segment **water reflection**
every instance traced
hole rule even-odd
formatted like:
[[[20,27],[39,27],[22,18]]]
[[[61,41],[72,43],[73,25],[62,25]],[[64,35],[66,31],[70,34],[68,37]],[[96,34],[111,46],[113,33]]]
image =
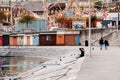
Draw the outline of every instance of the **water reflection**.
[[[1,57],[0,60],[1,68],[2,72],[1,75],[6,75],[4,74],[11,73],[16,74],[20,72],[25,71],[34,67],[35,66],[37,66],[33,64],[40,64],[46,61],[46,59],[42,58],[40,58],[36,57],[38,58],[34,57]],[[6,65],[8,66],[3,66]]]

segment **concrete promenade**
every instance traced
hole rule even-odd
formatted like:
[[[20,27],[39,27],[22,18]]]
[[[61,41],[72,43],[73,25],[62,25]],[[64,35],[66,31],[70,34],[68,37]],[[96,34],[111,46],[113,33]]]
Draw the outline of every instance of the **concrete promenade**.
[[[20,48],[16,49],[18,48],[9,49],[12,51],[11,54],[18,55],[18,54],[20,55],[31,56],[34,52],[34,56],[42,56],[52,59],[58,58],[59,60],[59,57],[65,57],[65,53],[67,57],[70,57],[72,53],[73,56],[76,53],[80,53],[79,49],[80,47],[84,47],[85,49],[85,53],[86,53],[85,55],[86,57],[82,65],[81,64],[81,68],[78,74],[78,76],[76,80],[120,80],[120,47],[112,47],[110,46],[107,51],[106,49],[105,51],[104,47],[103,50],[100,50],[99,47],[94,47],[94,50],[92,50],[92,58],[90,58],[89,49],[88,47],[80,46],[51,46],[52,47],[47,46],[43,47],[44,46],[40,47],[32,47],[28,49],[23,47],[24,48]],[[8,49],[3,49],[2,46],[0,51],[8,50],[9,51]],[[16,51],[20,50],[18,51],[21,51],[16,54],[15,53]],[[67,55],[68,54],[70,54],[70,56]]]
[[[93,51],[92,49],[92,58],[90,58],[89,52],[87,51],[89,51],[87,47],[86,50],[86,58],[83,63],[81,67],[81,69],[78,75],[77,80],[120,80],[120,47],[109,47],[109,49],[108,50],[102,49],[104,50],[100,50],[99,47],[95,47]]]

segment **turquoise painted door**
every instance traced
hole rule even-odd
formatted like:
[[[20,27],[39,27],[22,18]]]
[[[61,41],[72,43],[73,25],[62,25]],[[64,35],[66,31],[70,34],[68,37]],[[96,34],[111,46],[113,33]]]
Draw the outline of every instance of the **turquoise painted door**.
[[[79,44],[79,34],[76,34],[76,46],[80,45]]]
[[[39,36],[37,35],[33,35],[33,45],[39,45]]]

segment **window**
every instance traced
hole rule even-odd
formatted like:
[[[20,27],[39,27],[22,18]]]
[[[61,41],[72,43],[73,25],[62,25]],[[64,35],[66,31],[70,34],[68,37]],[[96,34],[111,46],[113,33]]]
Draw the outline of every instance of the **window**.
[[[46,41],[51,41],[51,36],[47,35],[46,37]]]

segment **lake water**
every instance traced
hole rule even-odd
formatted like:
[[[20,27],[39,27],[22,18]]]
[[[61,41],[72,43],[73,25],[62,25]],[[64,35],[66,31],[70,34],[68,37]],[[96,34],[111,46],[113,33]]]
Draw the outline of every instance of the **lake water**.
[[[46,61],[47,59],[39,57],[0,57],[0,64],[2,64],[1,67],[1,71],[0,72],[3,72],[1,73],[0,74],[0,76],[4,75],[8,75],[9,74],[10,75],[19,74],[17,73],[22,72],[30,69]]]

